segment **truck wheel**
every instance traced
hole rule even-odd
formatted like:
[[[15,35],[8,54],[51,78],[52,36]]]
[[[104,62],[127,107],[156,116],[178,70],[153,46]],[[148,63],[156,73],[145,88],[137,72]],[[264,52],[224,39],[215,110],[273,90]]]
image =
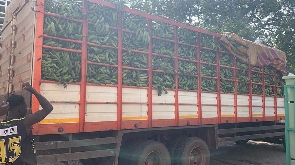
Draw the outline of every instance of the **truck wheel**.
[[[182,141],[177,145],[177,149],[175,151],[174,155],[171,156],[175,158],[175,162],[174,165],[210,165],[210,152],[206,142],[199,138],[192,137],[188,137]]]
[[[132,155],[130,158],[130,165],[151,165],[149,164],[156,165],[171,165],[170,155],[169,152],[165,146],[161,143],[156,141],[149,140],[147,141],[140,143],[142,144],[137,145],[135,151],[134,149],[131,155]]]
[[[188,137],[185,136],[181,136],[174,138],[168,142],[167,147],[168,150],[170,154],[171,159],[171,163],[174,164],[175,162],[174,158],[175,159],[176,158],[172,155],[174,155],[176,148],[179,142],[182,141]]]

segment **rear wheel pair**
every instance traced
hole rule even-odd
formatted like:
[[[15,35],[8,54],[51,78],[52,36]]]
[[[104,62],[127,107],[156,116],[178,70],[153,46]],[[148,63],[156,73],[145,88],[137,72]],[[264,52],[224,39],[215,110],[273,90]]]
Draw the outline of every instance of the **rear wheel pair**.
[[[172,160],[172,164],[175,165],[209,165],[210,163],[210,152],[206,142],[199,138],[193,137],[182,137],[170,142],[170,144],[168,144],[168,146]]]
[[[156,141],[150,140],[142,142],[136,142],[123,147],[120,153],[120,163],[118,164],[135,165],[171,165],[170,155],[169,152],[165,146],[161,143]]]
[[[178,140],[171,142],[168,146],[169,152],[166,146],[159,142],[150,140],[149,141],[141,142],[134,143],[125,147],[125,149],[122,149],[120,156],[120,163],[124,164],[133,165],[172,165],[170,164],[177,165],[209,165],[210,163],[209,149],[204,141],[198,138],[178,138]]]

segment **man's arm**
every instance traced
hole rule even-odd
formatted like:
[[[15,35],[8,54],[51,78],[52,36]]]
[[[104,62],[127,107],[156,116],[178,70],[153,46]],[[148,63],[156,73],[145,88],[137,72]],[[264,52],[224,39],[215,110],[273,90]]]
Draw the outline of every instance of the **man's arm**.
[[[38,111],[37,112],[33,114],[27,115],[24,121],[28,132],[29,131],[30,131],[32,125],[33,125],[39,122],[45,118],[53,109],[53,107],[49,101],[34,89],[33,89],[29,83],[25,83],[24,85],[23,83],[23,88],[32,93],[37,99],[43,109]]]

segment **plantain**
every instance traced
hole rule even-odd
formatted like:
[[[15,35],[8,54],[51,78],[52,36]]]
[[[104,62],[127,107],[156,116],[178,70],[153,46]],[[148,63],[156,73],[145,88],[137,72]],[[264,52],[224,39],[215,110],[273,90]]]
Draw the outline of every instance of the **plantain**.
[[[118,70],[115,65],[118,65],[118,57],[122,56],[122,65],[125,67],[133,67],[130,69],[123,68],[122,76],[124,85],[128,86],[147,87],[149,78],[146,70],[151,66],[152,72],[152,87],[158,90],[158,96],[167,93],[167,89],[175,89],[175,78],[178,78],[178,88],[182,90],[197,90],[199,85],[202,86],[200,90],[210,92],[217,92],[232,93],[236,91],[240,94],[248,94],[251,92],[255,94],[262,94],[263,88],[266,96],[283,96],[283,92],[282,88],[284,84],[281,73],[270,67],[261,68],[250,66],[236,59],[221,46],[217,45],[213,36],[202,34],[191,30],[153,21],[151,30],[148,29],[146,18],[125,12],[123,14],[123,34],[122,38],[123,46],[123,50],[122,54],[118,54],[117,45],[118,47],[118,11],[114,9],[88,2],[88,32],[87,36],[88,42],[97,44],[97,47],[88,45],[87,50],[87,60],[98,64],[87,64],[87,82],[99,84],[117,84],[118,80]],[[42,60],[42,78],[54,81],[64,85],[68,82],[80,82],[81,54],[57,51],[44,49]],[[82,40],[82,23],[77,21],[68,20],[46,15],[44,19],[44,33],[50,36],[75,40]],[[54,13],[76,19],[82,19],[82,6],[80,1],[74,0],[62,0],[57,3],[51,0],[47,0],[45,4],[45,11]],[[65,48],[70,49],[81,50],[81,44],[73,42],[67,42],[44,37],[43,43],[48,46]],[[260,83],[263,80],[262,73],[251,72],[251,79],[249,79],[249,73],[248,69],[265,72],[264,78],[266,86],[252,83],[252,92],[249,88],[250,82]],[[148,63],[148,46],[152,46],[153,55],[151,64]],[[201,44],[200,53],[200,70],[198,70],[197,43]],[[234,77],[237,77],[237,89],[234,89]],[[112,48],[107,48],[99,47],[102,45],[112,46]],[[233,68],[236,60],[237,69],[235,73]],[[197,76],[203,76],[199,84]],[[175,39],[179,40],[177,42],[178,50],[175,50],[176,46]],[[222,50],[228,53],[221,52],[217,53],[216,50]],[[100,63],[106,64],[111,66],[100,66]],[[166,40],[156,39],[155,36],[159,37]],[[178,36],[174,36],[174,32],[178,32]],[[281,87],[273,88],[274,84]],[[219,55],[219,61],[217,61],[217,55]],[[222,66],[216,66],[218,62]],[[216,78],[208,78],[204,76],[214,77]],[[217,87],[217,81],[221,83]],[[220,73],[216,74],[218,68]],[[152,38],[152,45],[149,44]],[[220,80],[215,79],[220,76]],[[174,57],[177,55],[180,59]]]

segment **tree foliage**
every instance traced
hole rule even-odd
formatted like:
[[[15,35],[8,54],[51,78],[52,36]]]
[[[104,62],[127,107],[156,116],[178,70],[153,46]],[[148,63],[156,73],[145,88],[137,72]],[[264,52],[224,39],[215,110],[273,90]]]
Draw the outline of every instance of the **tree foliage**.
[[[176,21],[199,27],[219,33],[226,32],[233,32],[246,39],[253,41],[258,41],[266,45],[275,47],[287,53],[288,66],[290,67],[290,72],[295,73],[295,0],[107,0],[116,3],[122,3],[131,8],[140,10],[151,14],[160,16],[175,20]]]

